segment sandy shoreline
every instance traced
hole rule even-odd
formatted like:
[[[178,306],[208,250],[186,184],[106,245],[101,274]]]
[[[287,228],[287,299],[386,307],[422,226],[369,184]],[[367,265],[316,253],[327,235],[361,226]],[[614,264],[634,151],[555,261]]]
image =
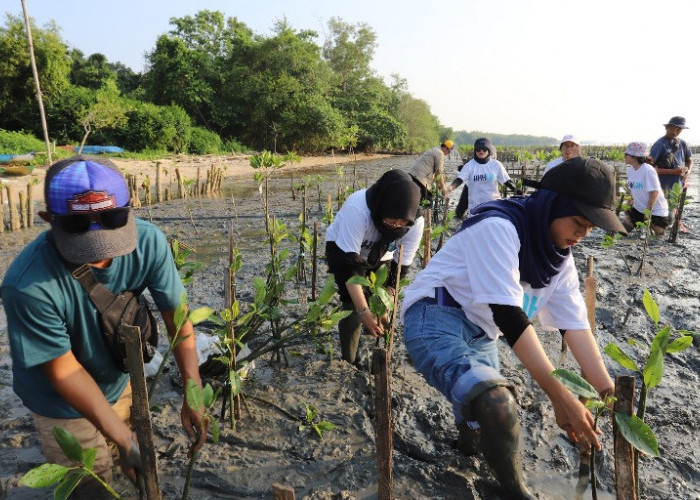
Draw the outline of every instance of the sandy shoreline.
[[[139,160],[115,158],[110,159],[126,174],[148,176],[155,182],[155,172],[156,164],[160,164],[166,177],[170,175],[175,176],[175,169],[179,169],[182,176],[187,179],[196,179],[199,170],[201,178],[205,180],[207,171],[213,165],[224,170],[224,178],[241,177],[252,177],[255,171],[250,165],[251,154],[234,154],[232,155],[209,155],[201,156],[175,155],[156,160]],[[295,170],[307,170],[316,167],[324,167],[334,165],[347,165],[357,161],[363,161],[389,158],[393,155],[357,153],[353,155],[342,154],[307,156],[301,157],[300,162],[289,162],[282,168],[286,171]],[[33,190],[33,197],[35,201],[43,201],[43,182],[47,168],[36,167],[31,174],[23,176],[6,176],[0,177],[1,186],[13,185],[17,191],[26,190],[27,183],[35,183]]]

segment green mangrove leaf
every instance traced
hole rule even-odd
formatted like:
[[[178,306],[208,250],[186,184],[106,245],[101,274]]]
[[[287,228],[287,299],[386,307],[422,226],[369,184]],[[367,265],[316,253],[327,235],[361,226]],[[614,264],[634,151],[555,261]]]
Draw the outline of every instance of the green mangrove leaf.
[[[264,298],[266,293],[266,280],[259,276],[253,277],[254,298],[254,302],[257,304],[264,302]]]
[[[351,278],[347,280],[346,284],[358,284],[364,286],[370,287],[371,285],[370,281],[365,277],[357,275],[356,275],[351,277]]]
[[[383,264],[377,269],[376,274],[376,281],[375,281],[377,286],[382,286],[385,284],[388,277],[388,268],[387,264]]]
[[[239,394],[242,389],[242,382],[240,373],[231,369],[229,372],[229,379],[231,387],[231,392],[235,395]]]
[[[659,456],[658,444],[654,433],[644,421],[635,415],[631,415],[621,412],[615,412],[615,419],[619,429],[624,438],[634,447],[640,451],[650,456],[657,457]]]
[[[77,438],[68,431],[62,427],[54,426],[52,430],[53,435],[66,457],[76,463],[81,463],[83,456],[83,450]]]
[[[174,314],[174,323],[178,330],[180,329],[185,322],[187,317],[186,296],[183,292],[179,305],[176,308]]]
[[[215,313],[214,309],[205,306],[196,309],[190,313],[189,318],[193,325],[195,325],[207,319]]]
[[[649,355],[643,371],[645,385],[650,389],[658,385],[663,377],[664,363],[664,359],[670,334],[670,328],[668,325],[658,332],[654,338],[651,346]]]
[[[376,290],[376,294],[379,298],[383,304],[385,309],[389,311],[393,310],[393,298],[385,288],[381,287]]]
[[[82,451],[82,463],[85,468],[89,470],[93,470],[94,464],[96,458],[97,452],[97,448],[90,448]]]
[[[693,336],[683,336],[673,341],[667,345],[666,349],[666,353],[676,353],[681,352],[691,346],[693,342]]]
[[[54,491],[54,500],[67,500],[73,491],[84,477],[85,477],[89,474],[85,471],[80,469],[72,469],[61,481]]]
[[[563,369],[557,369],[549,373],[552,376],[573,393],[578,396],[584,397],[590,399],[596,399],[600,397],[597,392],[589,382],[579,375],[569,370]]]
[[[192,410],[196,411],[200,411],[204,405],[202,390],[195,380],[188,378],[186,388],[186,400],[188,405]]]
[[[51,486],[59,481],[72,469],[58,464],[45,463],[30,470],[20,478],[19,484],[33,488],[42,488]]]
[[[642,300],[646,311],[649,317],[658,325],[660,317],[659,309],[657,304],[647,289],[644,289]]]
[[[214,393],[213,389],[210,384],[206,384],[202,390],[202,398],[204,406],[208,408],[213,404],[214,400]]]
[[[607,354],[614,360],[620,364],[621,366],[630,370],[639,371],[636,362],[630,358],[614,343],[610,343],[605,346],[604,351]]]
[[[334,280],[332,276],[330,276],[325,283],[322,291],[318,298],[317,302],[322,305],[326,305],[335,294],[335,287]]]

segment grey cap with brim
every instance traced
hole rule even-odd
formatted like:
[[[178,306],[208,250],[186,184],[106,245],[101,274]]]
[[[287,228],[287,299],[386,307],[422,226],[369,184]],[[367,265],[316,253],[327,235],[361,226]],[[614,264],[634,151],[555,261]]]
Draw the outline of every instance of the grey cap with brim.
[[[117,229],[107,229],[103,228],[82,233],[69,233],[61,229],[56,225],[52,225],[51,231],[58,251],[66,261],[77,264],[84,264],[127,255],[135,250],[137,241],[137,230],[133,214],[130,210],[126,225]]]
[[[593,224],[604,229],[621,233],[626,235],[627,232],[615,212],[615,180],[611,169],[596,158],[575,157],[562,163],[556,168],[549,170],[542,178],[537,187],[556,192],[570,199],[581,213]]]

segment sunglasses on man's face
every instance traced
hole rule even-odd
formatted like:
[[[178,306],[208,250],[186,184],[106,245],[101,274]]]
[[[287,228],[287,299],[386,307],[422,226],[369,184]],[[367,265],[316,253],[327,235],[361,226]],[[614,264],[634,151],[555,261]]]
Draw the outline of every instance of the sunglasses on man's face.
[[[119,229],[127,224],[130,207],[119,207],[112,209],[87,213],[59,214],[55,214],[51,213],[51,221],[58,227],[66,232],[74,234],[88,232],[92,223],[97,223],[106,229]]]

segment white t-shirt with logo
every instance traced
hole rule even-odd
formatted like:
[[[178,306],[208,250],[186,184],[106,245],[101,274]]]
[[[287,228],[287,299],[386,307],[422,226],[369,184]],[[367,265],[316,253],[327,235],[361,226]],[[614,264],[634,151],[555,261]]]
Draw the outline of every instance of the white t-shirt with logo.
[[[371,213],[366,201],[366,189],[354,192],[349,196],[335,216],[333,221],[326,231],[326,241],[333,241],[344,253],[353,252],[367,258],[374,243],[380,240],[381,235],[371,217]],[[424,224],[423,216],[417,218],[406,234],[395,242],[397,248],[404,244],[403,258],[400,265],[405,266],[411,265],[422,240]],[[381,260],[387,260],[392,257],[385,254]],[[393,259],[398,262],[398,251]]]
[[[579,282],[572,255],[568,255],[560,272],[551,278],[549,285],[535,290],[527,283],[520,281],[518,254],[521,245],[516,230],[511,221],[498,217],[489,217],[452,236],[404,291],[402,314],[413,304],[424,297],[435,297],[435,287],[444,287],[461,306],[467,318],[480,327],[494,340],[501,334],[494,321],[489,304],[509,305],[521,307],[530,319],[537,317],[542,327],[569,330],[589,329],[585,303],[579,288]]]
[[[458,175],[458,178],[462,179],[468,188],[468,208],[470,213],[473,208],[485,202],[501,198],[498,186],[510,180],[510,178],[501,162],[497,160],[491,159],[486,164],[481,164],[473,159],[464,165]]]
[[[648,208],[650,193],[658,190],[659,194],[652,208],[651,215],[665,217],[669,215],[668,205],[666,200],[656,171],[651,165],[644,163],[636,171],[632,166],[628,166],[627,171],[627,183],[632,195],[634,208],[642,213]]]

